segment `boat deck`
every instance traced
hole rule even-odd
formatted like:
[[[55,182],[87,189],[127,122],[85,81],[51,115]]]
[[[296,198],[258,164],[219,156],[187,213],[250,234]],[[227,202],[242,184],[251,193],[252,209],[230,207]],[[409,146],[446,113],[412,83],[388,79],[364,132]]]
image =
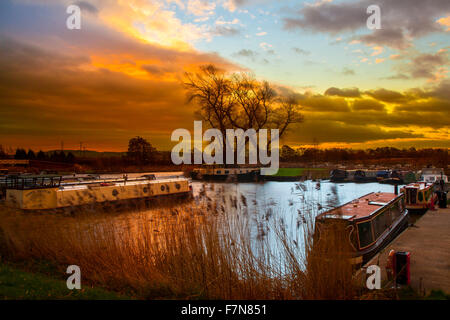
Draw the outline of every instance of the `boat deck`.
[[[369,216],[374,213],[379,209],[394,199],[399,196],[394,193],[378,192],[380,193],[371,193],[354,200],[332,210],[325,212],[317,217],[324,218],[337,218],[344,219],[350,221],[361,218]]]

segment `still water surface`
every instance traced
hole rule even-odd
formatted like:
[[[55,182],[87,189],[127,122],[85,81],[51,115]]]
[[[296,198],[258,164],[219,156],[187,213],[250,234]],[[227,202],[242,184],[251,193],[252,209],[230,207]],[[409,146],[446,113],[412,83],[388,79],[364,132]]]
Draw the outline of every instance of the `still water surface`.
[[[258,240],[263,237],[267,239],[273,248],[277,242],[273,226],[282,226],[287,235],[299,244],[303,243],[303,231],[308,219],[322,212],[343,204],[372,192],[394,192],[394,186],[385,184],[373,183],[335,183],[325,180],[319,182],[309,180],[302,182],[283,182],[273,181],[262,183],[215,183],[193,182],[193,189],[197,202],[203,192],[212,201],[218,201],[231,211],[232,205],[230,199],[237,199],[238,206],[237,211],[248,220],[251,230],[252,239]]]

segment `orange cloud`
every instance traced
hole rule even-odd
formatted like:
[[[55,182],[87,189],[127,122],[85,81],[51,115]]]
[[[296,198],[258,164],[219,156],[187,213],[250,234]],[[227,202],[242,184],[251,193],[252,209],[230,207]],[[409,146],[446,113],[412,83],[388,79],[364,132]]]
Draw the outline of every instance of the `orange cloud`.
[[[450,16],[446,16],[448,17],[441,18],[438,20],[436,22],[443,26],[446,26],[447,27],[446,31],[450,31]]]

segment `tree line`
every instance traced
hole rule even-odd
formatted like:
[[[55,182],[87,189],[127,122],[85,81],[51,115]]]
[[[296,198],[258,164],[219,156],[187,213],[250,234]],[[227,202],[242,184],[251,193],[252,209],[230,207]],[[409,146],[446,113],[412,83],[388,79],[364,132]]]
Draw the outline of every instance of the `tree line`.
[[[64,151],[44,152],[41,150],[36,153],[30,149],[27,151],[22,148],[17,148],[13,157],[14,159],[21,160],[26,160],[49,161],[54,162],[71,163],[75,163],[76,158],[72,152],[65,153]],[[7,157],[6,153],[3,152],[3,158]],[[2,156],[2,152],[0,150],[0,156]]]
[[[341,148],[320,149],[316,148],[292,148],[286,145],[283,145],[280,152],[280,160],[285,162],[306,161],[331,162],[340,161],[372,160],[389,159],[433,159],[438,162],[442,162],[442,165],[446,166],[448,162],[448,149],[430,148],[417,149],[413,147],[408,149],[406,148],[400,149],[393,147],[382,147],[371,149],[361,150],[357,150]]]

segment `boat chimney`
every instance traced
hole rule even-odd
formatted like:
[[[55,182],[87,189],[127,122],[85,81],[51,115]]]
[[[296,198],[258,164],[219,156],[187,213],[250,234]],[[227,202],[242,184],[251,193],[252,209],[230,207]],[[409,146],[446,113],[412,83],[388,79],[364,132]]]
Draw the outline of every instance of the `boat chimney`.
[[[394,191],[395,195],[398,195],[398,184],[395,184],[394,187]]]

